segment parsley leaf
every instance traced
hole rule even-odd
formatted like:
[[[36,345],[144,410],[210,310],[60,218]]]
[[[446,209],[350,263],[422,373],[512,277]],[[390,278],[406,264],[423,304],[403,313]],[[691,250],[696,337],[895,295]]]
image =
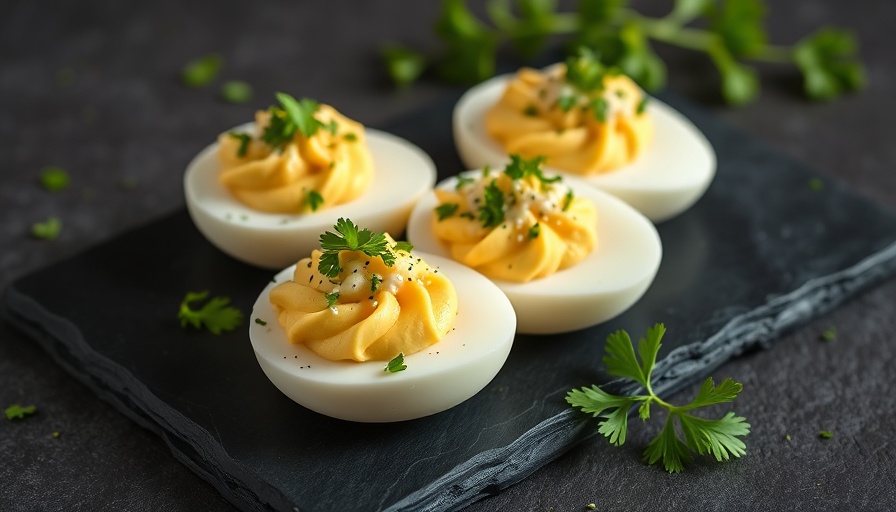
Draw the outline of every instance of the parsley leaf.
[[[824,331],[820,335],[820,340],[827,342],[831,342],[836,341],[837,337],[837,330],[835,326],[831,326]]]
[[[546,161],[545,157],[540,156],[529,159],[524,159],[520,154],[510,154],[511,162],[505,166],[504,173],[514,180],[523,179],[530,176],[534,176],[542,183],[553,183],[563,180],[560,175],[548,178],[544,175],[541,166]]]
[[[33,224],[31,231],[32,235],[37,238],[51,241],[57,239],[61,231],[62,225],[61,221],[55,217],[49,217],[46,221]]]
[[[223,60],[218,54],[211,54],[204,57],[192,61],[186,64],[182,70],[181,77],[184,84],[188,86],[198,88],[206,86],[216,78],[223,64]]]
[[[404,252],[409,253],[413,250],[413,246],[410,242],[404,241],[397,241],[392,247],[392,252]]]
[[[456,203],[445,203],[438,206],[433,209],[437,215],[439,221],[443,220],[454,215],[457,211],[460,206]]]
[[[572,190],[573,189],[569,189],[565,195],[562,207],[562,211],[567,212],[572,203],[574,198],[574,194]]]
[[[464,187],[475,182],[475,179],[470,177],[459,175],[461,176],[457,176],[457,181],[455,187],[456,190],[459,190]]]
[[[305,197],[304,202],[312,211],[316,211],[323,203],[324,199],[321,194],[314,190],[309,190]]]
[[[180,305],[178,316],[182,328],[189,324],[198,329],[204,327],[217,336],[223,331],[234,330],[240,323],[242,319],[242,312],[236,308],[228,306],[230,299],[226,297],[214,297],[207,302],[198,310],[192,309],[191,304],[195,302],[205,300],[209,294],[208,290],[201,292],[188,292]]]
[[[361,230],[349,219],[339,218],[334,228],[336,233],[327,231],[319,236],[322,250],[318,268],[320,273],[334,279],[342,269],[339,260],[339,251],[345,250],[352,251],[360,251],[372,257],[381,257],[387,266],[393,266],[396,256],[389,250],[388,242],[382,233],[375,233],[366,228]]]
[[[404,356],[401,351],[398,355],[387,363],[384,368],[384,372],[395,373],[405,370],[408,366],[404,362]]]
[[[375,273],[371,275],[371,292],[376,292],[382,282],[382,277]]]
[[[325,293],[325,298],[327,301],[327,307],[333,309],[338,300],[340,295],[339,292],[331,292],[329,293]]]
[[[532,240],[538,237],[540,233],[540,226],[537,222],[529,228],[528,233],[528,239]]]
[[[381,50],[381,57],[386,66],[387,72],[394,83],[400,86],[405,86],[411,84],[422,74],[426,67],[426,59],[420,53],[400,45],[390,45]]]
[[[243,81],[231,80],[222,84],[220,91],[221,98],[228,103],[237,104],[246,103],[252,99],[253,91],[251,85]]]
[[[608,337],[603,361],[609,374],[633,380],[643,387],[647,394],[632,396],[618,396],[607,393],[596,386],[571,390],[566,399],[571,406],[600,418],[597,431],[608,438],[612,445],[622,445],[626,440],[628,414],[632,407],[640,402],[638,409],[639,417],[643,420],[650,419],[650,405],[654,403],[666,409],[668,413],[663,429],[646,447],[643,456],[648,465],[661,461],[668,472],[681,472],[689,459],[692,451],[702,455],[712,455],[718,462],[740,457],[746,453],[746,447],[741,438],[749,434],[750,426],[744,418],[729,412],[719,419],[705,419],[690,413],[699,408],[733,401],[742,389],[742,385],[728,378],[716,387],[711,376],[704,381],[696,397],[687,405],[675,406],[666,402],[654,393],[651,386],[651,378],[665,329],[660,323],[647,331],[647,336],[639,340],[636,356],[634,345],[626,332],[620,330]],[[677,421],[685,440],[680,439],[675,427]]]
[[[831,431],[821,431],[817,434],[819,438],[825,440],[830,439],[834,437],[834,433]]]
[[[8,420],[19,419],[24,419],[26,416],[34,414],[37,412],[36,406],[32,405],[27,406],[23,406],[19,404],[12,404],[5,409],[5,415]]]
[[[854,36],[850,32],[834,29],[823,29],[799,42],[794,50],[794,60],[804,76],[804,90],[810,98],[821,100],[832,99],[847,91],[858,90],[864,87],[866,81],[864,68],[858,60],[857,53],[858,45]]]
[[[49,166],[42,169],[40,179],[42,185],[45,190],[52,192],[60,191],[68,188],[70,181],[67,171],[59,167],[53,166]]]
[[[239,145],[237,151],[237,156],[241,158],[245,157],[247,153],[248,146],[252,139],[251,135],[247,133],[235,132],[232,131],[227,133],[229,136],[239,141]]]
[[[311,99],[307,98],[297,101],[291,96],[281,92],[275,93],[284,110],[303,136],[307,138],[312,136],[321,128],[326,126],[314,117],[314,115],[319,107],[319,103]]]
[[[478,218],[482,225],[487,228],[496,226],[502,223],[505,217],[504,204],[504,193],[497,185],[494,179],[484,188],[484,203],[479,208],[479,214]]]

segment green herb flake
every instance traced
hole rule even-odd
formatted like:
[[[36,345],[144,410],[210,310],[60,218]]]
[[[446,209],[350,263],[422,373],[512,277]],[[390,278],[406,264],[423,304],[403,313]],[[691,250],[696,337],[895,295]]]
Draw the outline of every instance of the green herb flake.
[[[338,300],[340,295],[339,292],[331,292],[329,293],[325,293],[325,298],[327,301],[327,307],[333,309]]]
[[[642,115],[646,110],[649,100],[648,96],[644,95],[641,99],[637,105],[636,110],[636,114],[638,115]]]
[[[320,193],[314,190],[311,190],[307,192],[304,200],[304,204],[308,206],[312,211],[317,211],[320,206],[324,203],[324,199]]]
[[[204,57],[192,61],[186,64],[182,70],[181,77],[184,84],[190,87],[200,88],[208,85],[217,77],[223,64],[223,60],[218,54],[211,54]]]
[[[557,99],[557,103],[558,107],[564,112],[569,112],[575,105],[577,101],[574,96],[563,96]]]
[[[637,353],[630,337],[625,331],[618,331],[608,337],[603,362],[609,374],[634,381],[647,391],[645,395],[625,396],[611,395],[597,386],[571,390],[567,395],[567,401],[573,407],[600,418],[597,431],[608,439],[612,445],[624,445],[627,433],[629,411],[636,406],[641,420],[650,419],[650,405],[655,404],[667,410],[666,422],[662,430],[648,445],[643,454],[644,461],[652,465],[661,460],[667,472],[681,472],[694,451],[700,455],[710,454],[719,462],[746,454],[746,446],[740,438],[750,434],[750,425],[742,418],[729,411],[722,418],[710,420],[690,414],[695,409],[733,401],[742,389],[742,385],[730,379],[726,379],[716,386],[711,376],[704,381],[695,399],[685,406],[672,406],[652,391],[651,378],[666,328],[658,323],[638,342]],[[683,440],[675,428],[676,419],[683,434]]]
[[[180,305],[178,316],[182,328],[189,324],[198,329],[205,327],[213,334],[218,335],[223,331],[232,331],[242,322],[242,312],[234,307],[229,306],[230,301],[228,297],[217,296],[212,298],[197,310],[192,307],[193,303],[206,300],[210,294],[207,290],[202,292],[188,292]]]
[[[541,156],[535,157],[531,159],[526,159],[518,154],[510,154],[511,162],[505,166],[504,173],[513,180],[523,179],[532,176],[536,177],[542,184],[546,184],[558,182],[563,179],[560,175],[549,178],[543,174],[542,165],[547,159]]]
[[[609,104],[605,98],[600,97],[595,99],[591,102],[590,106],[593,111],[596,118],[602,123],[606,123],[608,118],[609,110]]]
[[[34,415],[37,411],[36,406],[32,405],[27,406],[23,406],[19,404],[12,404],[5,409],[5,415],[8,420],[23,419],[27,416]]]
[[[596,510],[597,508],[596,504],[594,503],[590,503],[586,505],[586,509],[591,510]]]
[[[237,149],[237,156],[241,158],[245,157],[247,153],[249,144],[253,138],[250,134],[231,131],[232,132],[227,132],[229,136],[239,141],[239,145]]]
[[[528,233],[528,239],[530,240],[535,239],[539,236],[540,232],[540,226],[537,222],[529,228]]]
[[[398,355],[387,363],[384,368],[384,372],[395,373],[406,370],[407,366],[404,362],[404,355],[400,352]]]
[[[36,238],[51,241],[57,239],[61,232],[62,224],[58,218],[54,217],[49,217],[46,221],[33,224],[31,230],[31,234]]]
[[[243,81],[235,80],[224,82],[220,89],[220,96],[225,102],[233,104],[241,104],[249,102],[252,98],[253,92],[252,86]]]
[[[281,92],[275,93],[284,110],[303,136],[309,138],[316,134],[319,129],[327,127],[314,116],[320,105],[317,101],[307,98],[297,101],[291,96]]]
[[[821,333],[820,336],[821,341],[827,342],[831,342],[836,341],[837,337],[837,330],[835,326],[831,326]]]
[[[523,110],[523,114],[526,116],[531,117],[535,117],[538,115],[538,111],[537,107],[533,105],[529,105]]]
[[[818,437],[823,440],[825,440],[830,439],[834,437],[834,433],[831,431],[821,431],[818,433]]]
[[[256,317],[254,320],[254,324],[255,323],[262,326],[266,326],[267,324],[267,322],[266,321]]]
[[[345,141],[350,142],[354,142],[358,140],[357,134],[350,132],[343,134],[342,137]]]
[[[786,434],[784,437],[784,440],[789,442],[790,441],[792,440],[792,436],[790,434]]]
[[[376,292],[382,282],[382,278],[377,274],[376,275],[375,273],[371,275],[371,292]]]
[[[459,204],[455,203],[445,203],[433,208],[436,214],[439,221],[441,221],[452,216],[456,213],[459,208]]]
[[[474,183],[475,179],[465,176],[457,176],[457,182],[456,180],[455,190],[459,190],[466,186]]]
[[[497,185],[494,179],[484,188],[484,203],[479,208],[479,214],[478,218],[484,228],[499,226],[504,221],[505,215],[504,209],[505,205],[504,193]]]
[[[59,438],[61,437],[61,433],[57,431],[55,431],[52,433],[52,437],[55,438]]]
[[[55,192],[63,190],[69,187],[70,183],[70,177],[66,170],[56,166],[47,166],[42,169],[40,177],[41,184],[44,189],[51,192]]]
[[[339,218],[334,228],[336,232],[327,231],[320,236],[322,252],[319,262],[318,269],[320,273],[330,278],[336,278],[341,270],[339,259],[339,251],[345,250],[352,251],[360,251],[369,256],[381,258],[387,266],[393,266],[395,259],[394,254],[389,250],[388,242],[382,233],[375,233],[368,229],[360,229],[348,219]]]
[[[410,253],[413,249],[413,245],[406,241],[397,241],[392,247],[393,252],[401,252]]]
[[[567,212],[570,207],[574,199],[574,194],[572,190],[573,189],[569,189],[565,195],[564,200],[562,206],[562,211]]]

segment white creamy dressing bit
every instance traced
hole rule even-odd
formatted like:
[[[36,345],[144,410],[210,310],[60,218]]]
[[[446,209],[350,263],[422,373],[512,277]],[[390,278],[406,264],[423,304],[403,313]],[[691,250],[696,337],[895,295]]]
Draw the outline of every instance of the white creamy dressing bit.
[[[405,356],[406,370],[395,373],[384,372],[386,361],[330,361],[320,357],[301,344],[291,344],[279,324],[269,296],[275,286],[292,278],[295,266],[283,270],[263,290],[254,304],[249,325],[249,337],[261,369],[277,388],[294,401],[321,414],[350,421],[367,422],[391,422],[413,419],[444,411],[474,396],[492,380],[507,359],[515,335],[516,323],[513,307],[499,288],[482,275],[452,260],[431,254],[415,253],[421,257],[449,279],[456,289],[458,297],[458,314],[453,328],[437,343],[419,352]],[[263,320],[267,325],[256,324],[255,319]]]
[[[189,213],[200,232],[219,249],[237,259],[256,266],[268,268],[283,268],[310,254],[318,246],[319,234],[333,227],[338,218],[348,218],[376,232],[402,233],[413,204],[432,187],[436,179],[436,170],[432,159],[418,147],[403,139],[382,131],[365,128],[365,137],[374,161],[374,177],[368,190],[354,201],[312,213],[299,215],[273,214],[255,211],[236,200],[219,181],[218,143],[209,145],[190,162],[184,176],[185,197]],[[256,129],[253,122],[232,129],[247,133]]]
[[[649,98],[646,108],[654,123],[654,135],[652,143],[637,160],[617,169],[608,172],[585,176],[546,167],[545,173],[578,177],[589,184],[621,199],[655,222],[669,219],[683,212],[696,202],[708,188],[716,169],[716,157],[712,147],[702,133],[686,118],[670,106],[654,98]],[[512,75],[503,75],[484,82],[472,88],[458,101],[453,113],[453,133],[458,153],[468,169],[480,168],[486,165],[502,166],[510,159],[499,143],[490,138],[485,127],[485,113],[498,102]],[[615,96],[615,92],[610,90],[606,97],[612,115],[628,114],[622,105],[625,101]],[[555,93],[549,86],[546,98],[556,101],[554,96],[562,93],[558,85]]]
[[[622,201],[573,177],[563,179],[576,195],[592,201],[597,209],[597,244],[594,251],[578,264],[543,278],[521,283],[497,280],[492,280],[507,296],[516,312],[519,332],[530,334],[549,334],[576,330],[602,323],[615,317],[631,307],[646,291],[654,279],[661,260],[662,250],[660,239],[654,226],[648,219]],[[431,228],[432,217],[438,200],[433,192],[425,196],[414,208],[408,226],[407,236],[416,249],[450,258],[450,251],[434,234]],[[456,185],[457,177],[442,181],[437,187],[452,190]],[[469,171],[461,176],[474,177],[481,171]]]

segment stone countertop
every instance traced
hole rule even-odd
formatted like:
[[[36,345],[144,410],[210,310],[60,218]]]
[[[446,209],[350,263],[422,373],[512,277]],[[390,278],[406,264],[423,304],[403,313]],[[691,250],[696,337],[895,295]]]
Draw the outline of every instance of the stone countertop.
[[[13,2],[0,24],[0,286],[183,206],[181,175],[186,162],[222,128],[244,122],[279,89],[338,105],[348,115],[373,126],[411,112],[460,89],[428,82],[400,92],[389,87],[376,58],[376,47],[384,41],[398,41],[425,49],[438,48],[429,31],[439,6],[434,2],[283,2],[254,6],[224,2],[134,4],[90,2]],[[683,474],[671,476],[640,462],[640,451],[659,425],[633,425],[627,445],[614,449],[598,438],[579,446],[516,485],[471,506],[468,510],[583,510],[591,502],[600,510],[628,510],[640,502],[644,509],[703,510],[759,509],[886,510],[896,498],[896,454],[889,437],[896,427],[896,396],[887,391],[894,376],[896,281],[890,280],[784,339],[771,350],[749,354],[722,366],[714,375],[742,381],[745,389],[735,408],[753,424],[746,457],[728,465],[697,461]],[[231,510],[213,488],[172,458],[162,441],[125,418],[64,372],[30,340],[0,322],[0,404],[35,403],[40,412],[26,421],[0,423],[0,509]],[[763,66],[763,95],[751,106],[735,110],[719,103],[716,74],[705,57],[674,48],[658,47],[671,69],[669,89],[699,102],[746,133],[852,187],[870,199],[896,209],[896,146],[884,138],[896,132],[896,79],[892,62],[896,42],[887,37],[896,8],[886,1],[866,2],[863,10],[841,2],[802,0],[772,6],[768,23],[772,39],[787,44],[818,26],[833,24],[853,28],[860,40],[869,80],[867,91],[828,103],[812,103],[801,98],[799,74],[785,66]],[[216,88],[192,89],[180,85],[178,71],[187,60],[217,52],[226,62],[220,79],[243,79],[256,86],[253,102],[228,106],[217,98]],[[39,187],[40,169],[55,164],[70,171],[72,187],[52,194]],[[30,225],[51,216],[64,220],[62,235],[52,243],[30,238]],[[820,342],[819,334],[832,325],[838,330],[836,342]],[[834,439],[818,440],[819,430],[833,430]]]

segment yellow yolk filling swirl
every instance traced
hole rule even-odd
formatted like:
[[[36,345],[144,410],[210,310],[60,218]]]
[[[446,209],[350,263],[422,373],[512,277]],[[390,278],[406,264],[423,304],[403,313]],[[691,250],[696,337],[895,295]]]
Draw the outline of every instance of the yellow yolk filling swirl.
[[[318,355],[331,361],[346,360],[362,361],[373,360],[389,360],[400,353],[412,354],[438,342],[452,328],[457,315],[458,301],[456,291],[450,280],[419,258],[402,251],[397,251],[395,264],[387,266],[381,257],[371,257],[360,251],[340,251],[339,258],[342,270],[337,278],[332,280],[317,270],[322,252],[315,250],[310,257],[298,262],[292,281],[284,282],[273,289],[269,298],[291,343],[304,344]],[[330,307],[327,296],[337,291],[339,300]]]
[[[219,180],[235,198],[252,209],[268,213],[299,214],[328,208],[351,201],[363,194],[371,182],[374,171],[373,159],[365,141],[364,126],[344,116],[329,105],[320,105],[314,115],[316,119],[332,129],[319,129],[308,138],[297,130],[292,141],[280,149],[272,147],[261,140],[261,135],[271,119],[271,111],[256,112],[255,131],[241,152],[243,141],[227,132],[219,136],[219,160],[222,168]],[[308,200],[312,191],[319,195],[319,200]]]
[[[619,74],[607,74],[603,79],[601,90],[588,97],[578,96],[576,104],[561,107],[564,96],[574,98],[564,80],[566,65],[560,64],[544,72],[528,68],[521,69],[510,81],[498,102],[485,115],[486,132],[509,153],[516,153],[529,158],[540,156],[546,157],[546,166],[582,175],[590,175],[611,171],[635,160],[651,142],[653,135],[653,122],[643,107],[644,95],[640,88],[627,76]],[[605,110],[602,120],[586,106],[596,98],[602,98]]]

